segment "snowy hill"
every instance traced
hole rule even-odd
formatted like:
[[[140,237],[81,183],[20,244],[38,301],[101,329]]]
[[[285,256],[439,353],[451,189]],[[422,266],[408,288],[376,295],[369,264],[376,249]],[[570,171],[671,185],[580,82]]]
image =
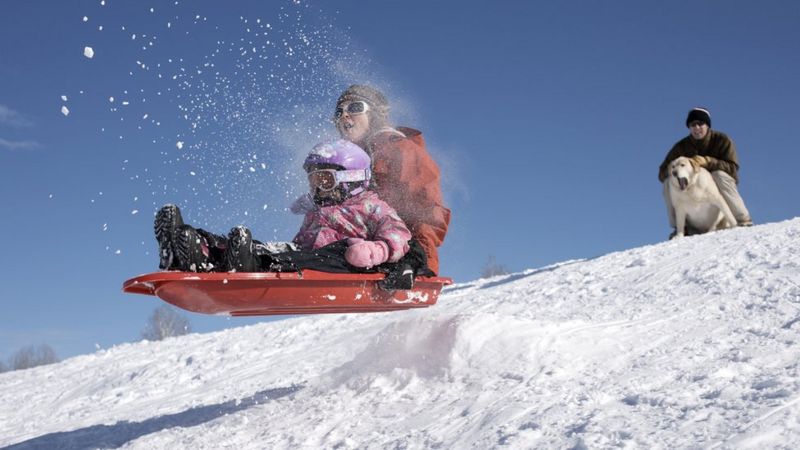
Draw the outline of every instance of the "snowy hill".
[[[154,343],[127,344],[53,365],[0,375],[0,447],[49,449],[60,448],[496,448],[796,448],[800,434],[800,219],[720,232],[449,287],[433,309],[362,315],[307,316],[208,334],[196,334]]]

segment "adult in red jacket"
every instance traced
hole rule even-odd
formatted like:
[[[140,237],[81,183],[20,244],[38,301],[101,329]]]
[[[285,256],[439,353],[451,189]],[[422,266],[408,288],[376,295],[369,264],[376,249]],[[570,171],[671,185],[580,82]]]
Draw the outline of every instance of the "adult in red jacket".
[[[426,252],[428,266],[435,274],[439,273],[438,248],[444,240],[448,228],[451,211],[443,205],[439,167],[427,151],[420,131],[404,127],[393,127],[388,120],[389,105],[384,95],[375,88],[364,85],[352,85],[345,90],[337,100],[334,118],[337,129],[342,137],[360,146],[369,153],[373,161],[371,189],[377,191],[378,195],[396,210]]]

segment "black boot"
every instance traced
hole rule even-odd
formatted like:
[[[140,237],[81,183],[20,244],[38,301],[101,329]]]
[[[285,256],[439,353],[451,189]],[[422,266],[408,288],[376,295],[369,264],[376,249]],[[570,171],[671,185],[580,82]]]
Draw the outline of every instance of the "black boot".
[[[155,217],[154,224],[154,230],[156,238],[159,244],[159,255],[160,257],[159,268],[163,270],[175,269],[175,252],[173,243],[175,242],[177,228],[184,225],[179,208],[173,204],[167,204],[159,210]]]
[[[414,270],[411,265],[406,262],[400,261],[387,273],[384,279],[378,282],[378,287],[384,290],[390,291],[397,290],[408,290],[413,288],[415,277]]]
[[[227,249],[225,257],[227,270],[237,272],[255,272],[259,271],[259,261],[255,252],[255,248],[250,230],[243,226],[237,226],[230,230],[228,237]]]
[[[173,245],[174,252],[173,265],[177,270],[192,272],[212,272],[215,268],[209,259],[209,253],[208,246],[205,239],[192,227],[188,225],[183,225],[177,228]]]

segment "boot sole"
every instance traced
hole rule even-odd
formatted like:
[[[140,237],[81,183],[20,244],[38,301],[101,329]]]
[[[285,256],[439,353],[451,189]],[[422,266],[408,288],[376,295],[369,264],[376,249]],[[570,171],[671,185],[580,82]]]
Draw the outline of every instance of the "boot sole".
[[[158,212],[154,221],[154,229],[157,240],[159,244],[159,253],[160,259],[159,264],[159,268],[163,270],[167,270],[171,268],[175,262],[175,251],[173,243],[175,241],[177,228],[183,224],[178,208],[174,205],[167,205]]]

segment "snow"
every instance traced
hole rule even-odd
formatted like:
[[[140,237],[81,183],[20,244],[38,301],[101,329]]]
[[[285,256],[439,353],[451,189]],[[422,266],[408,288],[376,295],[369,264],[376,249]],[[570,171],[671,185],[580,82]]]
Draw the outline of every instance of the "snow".
[[[93,58],[94,54],[94,52],[92,47],[86,46],[84,49],[84,56],[90,59]]]
[[[111,3],[97,3],[80,12],[79,18],[86,17],[87,31],[102,30],[104,50],[77,88],[87,93],[80,111],[103,115],[96,128],[107,138],[122,143],[130,140],[153,143],[137,150],[148,161],[160,161],[157,169],[145,175],[131,167],[128,186],[157,205],[169,200],[167,193],[180,193],[187,211],[203,211],[209,228],[223,228],[229,225],[218,221],[233,215],[252,223],[273,223],[284,205],[307,190],[307,182],[297,170],[286,171],[298,158],[319,141],[333,133],[328,116],[329,100],[339,95],[342,84],[353,78],[376,80],[361,47],[353,44],[348,36],[329,23],[310,7],[277,6],[269,18],[239,16],[238,22],[210,16],[198,5],[181,2],[158,8],[143,3],[134,9],[150,18],[140,28],[128,22],[132,18]],[[294,231],[295,226],[290,217],[271,226],[275,238]],[[242,207],[275,196],[283,200],[263,209]],[[268,175],[266,164],[245,159],[257,151],[261,160],[282,162],[270,165]],[[126,247],[131,243],[113,242],[111,248],[121,247],[127,256],[141,254]],[[179,119],[164,122],[158,111]],[[164,145],[176,145],[179,152],[164,151]],[[98,38],[83,37],[85,46]],[[180,52],[186,48],[196,48],[192,53]],[[88,89],[101,84],[103,89]],[[112,53],[114,58],[100,57]]]
[[[66,106],[62,106],[61,108],[61,112],[64,116],[68,116],[70,112],[68,108]]]
[[[800,219],[719,232],[447,287],[433,308],[378,314],[304,316],[206,334],[193,334],[163,341],[125,344],[47,366],[0,374],[0,446],[23,444],[18,448],[192,448],[196,449],[335,448],[793,448],[800,436]]]

